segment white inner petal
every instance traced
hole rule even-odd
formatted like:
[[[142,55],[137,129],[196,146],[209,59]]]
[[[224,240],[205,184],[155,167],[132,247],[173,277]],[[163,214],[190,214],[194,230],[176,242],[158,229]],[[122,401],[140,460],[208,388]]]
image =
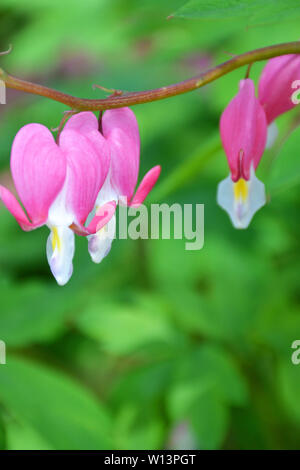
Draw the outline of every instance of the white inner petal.
[[[110,250],[112,242],[115,236],[116,228],[116,217],[117,216],[113,215],[109,222],[100,230],[95,234],[88,236],[88,249],[93,262],[99,263],[106,257]],[[99,193],[95,204],[95,208],[89,216],[87,220],[87,226],[94,216],[97,211],[105,204],[109,202],[114,201],[118,204],[118,197],[117,193],[113,188],[111,184],[110,174],[112,170],[109,170],[108,174],[104,183]]]
[[[111,176],[110,178],[111,173],[111,169],[110,167],[108,174],[102,187],[100,191],[99,192],[96,202],[96,207],[98,206],[99,207],[106,203],[112,201],[116,201],[114,202],[118,203],[118,195],[116,191],[112,186],[111,181]]]
[[[117,216],[113,215],[109,222],[99,231],[96,234],[88,236],[88,249],[93,262],[98,263],[102,261],[104,257],[106,257],[110,250],[112,242],[115,236],[116,228],[116,217]]]
[[[47,241],[47,258],[52,272],[58,284],[62,286],[68,282],[73,272],[73,266],[72,262],[75,250],[74,233],[69,227],[63,226],[52,226],[50,228],[51,232]]]
[[[91,222],[95,215],[97,210],[99,210],[100,207],[108,202],[114,201],[118,204],[118,196],[116,192],[112,187],[110,179],[110,176],[111,170],[109,170],[108,174],[102,187],[98,194],[95,204],[94,208],[87,218],[86,222],[86,226],[88,226],[90,222]]]
[[[73,271],[73,266],[72,262],[75,248],[74,232],[69,227],[75,220],[74,215],[71,211],[67,210],[66,204],[66,200],[68,185],[68,174],[62,189],[52,204],[49,210],[47,224],[51,232],[48,238],[46,247],[48,263],[56,280],[59,285],[65,285],[69,280]]]
[[[53,226],[67,226],[71,225],[74,221],[74,214],[70,211],[67,210],[66,205],[66,200],[68,185],[68,175],[67,175],[63,186],[60,192],[52,204],[49,209],[47,225],[50,227]]]

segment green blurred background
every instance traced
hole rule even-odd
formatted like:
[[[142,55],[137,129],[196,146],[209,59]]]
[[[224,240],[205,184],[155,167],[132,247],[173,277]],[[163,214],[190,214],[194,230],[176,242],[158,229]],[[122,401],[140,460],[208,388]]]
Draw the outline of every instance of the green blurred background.
[[[245,69],[240,69],[198,91],[163,101],[134,107],[141,131],[141,176],[154,165],[162,164],[162,175],[148,202],[205,203],[205,245],[201,251],[185,251],[183,240],[116,240],[108,257],[98,266],[90,261],[85,240],[77,236],[73,278],[65,288],[58,287],[50,273],[45,254],[47,227],[28,233],[22,232],[11,215],[1,206],[0,215],[0,339],[7,343],[7,365],[0,365],[0,448],[5,449],[299,449],[300,413],[300,367],[291,363],[292,341],[300,339],[299,248],[300,226],[300,131],[296,129],[286,138],[299,120],[299,110],[295,109],[278,120],[281,134],[276,147],[266,152],[258,176],[265,181],[271,202],[258,213],[247,231],[234,231],[227,216],[216,204],[217,183],[228,175],[226,159],[219,143],[218,124],[221,112],[237,91],[238,81],[245,76]],[[0,58],[3,68],[13,74],[86,98],[106,97],[106,93],[92,89],[92,84],[132,91],[162,86],[192,76],[237,54],[259,47],[299,39],[299,18],[282,21],[255,22],[249,26],[235,20],[165,19],[183,5],[184,0],[59,0],[0,0],[0,46],[4,51],[11,42],[15,48],[10,56]],[[65,106],[48,100],[8,90],[7,105],[0,107],[0,182],[11,187],[9,172],[10,145],[20,127],[30,122],[39,122],[53,128],[58,126]],[[262,67],[262,63],[253,65],[251,77],[257,80]]]

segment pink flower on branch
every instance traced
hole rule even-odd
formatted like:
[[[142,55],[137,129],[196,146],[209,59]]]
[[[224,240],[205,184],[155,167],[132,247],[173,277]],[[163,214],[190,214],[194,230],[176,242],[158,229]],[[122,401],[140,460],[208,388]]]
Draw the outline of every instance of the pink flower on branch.
[[[227,158],[230,170],[230,175],[218,185],[217,202],[229,215],[235,228],[246,228],[249,224],[256,211],[264,205],[266,201],[264,185],[255,177],[255,171],[259,163],[265,148],[267,132],[267,124],[265,112],[255,95],[254,82],[250,79],[240,81],[240,88],[238,93],[229,104],[221,116],[220,127],[221,139]]]
[[[282,114],[294,108],[297,104],[293,98],[295,91],[295,86],[300,79],[300,55],[292,54],[273,58],[268,61],[261,74],[258,86],[258,97],[265,111],[269,128],[268,129],[267,148],[272,146],[277,136],[278,132],[277,127],[274,120]]]
[[[266,114],[268,124],[271,124],[278,116],[292,109],[297,105],[292,101],[292,96],[294,91],[293,84],[295,81],[300,79],[300,55],[283,55],[285,56],[276,57],[268,61],[261,74],[258,87],[258,96]]]
[[[103,133],[100,132],[97,117],[91,112],[83,112],[74,116],[68,121],[60,135],[58,145],[55,141],[51,133],[45,126],[38,124],[28,124],[19,131],[14,140],[11,155],[11,171],[20,202],[15,197],[8,189],[0,185],[0,196],[5,206],[12,213],[23,230],[32,230],[46,224],[51,231],[47,243],[47,257],[52,272],[59,285],[65,285],[72,275],[74,250],[74,233],[89,237],[89,250],[94,261],[100,262],[109,250],[112,239],[106,235],[111,227],[115,228],[115,210],[120,198],[125,198],[129,205],[137,206],[141,204],[155,183],[160,173],[160,167],[155,167],[146,174],[134,197],[133,193],[137,181],[139,166],[139,132],[133,112],[128,109],[107,111],[102,118]]]
[[[88,235],[103,226],[113,214],[115,209],[115,202],[108,203],[101,216],[96,215],[89,225],[85,225],[86,219],[93,208],[99,191],[102,186],[107,174],[109,163],[109,151],[106,141],[102,136],[91,129],[87,138],[74,130],[63,130],[57,146],[50,131],[41,124],[28,124],[19,131],[14,140],[11,155],[11,170],[17,192],[25,210],[14,196],[4,187],[0,186],[0,196],[7,209],[12,213],[23,230],[31,230],[46,224],[51,230],[47,243],[47,257],[53,274],[60,285],[64,285],[71,277],[73,268],[72,263],[74,252],[74,231],[83,235]],[[98,145],[92,146],[91,140]]]

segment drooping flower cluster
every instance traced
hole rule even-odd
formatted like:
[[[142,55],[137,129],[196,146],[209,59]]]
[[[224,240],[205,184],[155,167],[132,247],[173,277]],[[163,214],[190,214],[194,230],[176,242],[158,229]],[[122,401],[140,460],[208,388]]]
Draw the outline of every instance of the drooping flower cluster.
[[[52,273],[60,285],[66,284],[72,275],[75,244],[75,234],[87,237],[89,252],[93,261],[99,263],[109,253],[116,229],[116,206],[120,204],[137,207],[142,203],[155,184],[160,174],[160,166],[155,166],[143,178],[134,195],[138,177],[140,157],[140,137],[136,119],[129,107],[106,111],[99,122],[92,112],[80,112],[68,120],[56,143],[52,134],[45,126],[38,124],[28,124],[19,131],[14,140],[11,153],[11,172],[20,201],[6,188],[0,185],[0,197],[7,208],[14,216],[23,230],[28,231],[46,224],[50,230],[46,251]],[[288,55],[272,59],[267,63],[260,77],[257,98],[254,82],[248,78],[240,82],[238,94],[234,97],[222,114],[220,122],[221,138],[230,169],[230,175],[219,184],[217,198],[219,205],[228,212],[235,228],[246,228],[257,210],[265,204],[266,198],[264,184],[254,175],[266,147],[270,146],[276,137],[276,126],[274,122],[277,117],[296,106],[297,102],[293,99],[295,86],[300,86],[300,55]]]
[[[220,122],[220,130],[221,138],[230,169],[230,175],[218,185],[217,203],[227,211],[235,228],[247,228],[253,216],[266,202],[266,198],[264,184],[257,179],[255,171],[266,148],[272,145],[277,135],[277,128],[274,121],[277,117],[296,106],[296,104],[292,98],[296,82],[300,79],[300,55],[286,55],[269,60],[262,72],[258,87],[258,99],[255,94],[255,85],[251,79],[241,80],[239,91],[223,112]]]
[[[74,250],[74,233],[89,237],[89,251],[94,262],[100,262],[109,251],[113,236],[107,229],[108,225],[115,227],[115,209],[121,197],[130,205],[138,206],[142,203],[158,179],[161,167],[157,166],[147,173],[133,197],[139,170],[140,146],[138,125],[133,112],[128,108],[105,111],[102,120],[101,131],[96,116],[90,112],[82,112],[74,116],[67,122],[56,143],[51,133],[45,126],[38,124],[27,124],[17,134],[12,145],[11,158],[11,170],[16,190],[24,209],[14,195],[6,187],[0,186],[0,196],[5,206],[12,213],[23,230],[28,231],[46,224],[51,231],[47,243],[47,257],[52,272],[59,285],[65,285],[72,275]]]

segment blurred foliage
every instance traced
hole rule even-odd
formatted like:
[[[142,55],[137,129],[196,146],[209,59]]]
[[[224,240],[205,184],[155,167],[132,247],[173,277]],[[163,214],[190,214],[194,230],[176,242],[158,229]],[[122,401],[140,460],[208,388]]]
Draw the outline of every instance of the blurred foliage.
[[[154,164],[162,164],[161,180],[150,196],[149,202],[205,203],[205,245],[202,251],[185,251],[183,240],[159,240],[115,241],[110,255],[98,266],[90,262],[85,239],[78,237],[73,278],[65,288],[58,288],[50,274],[45,255],[46,227],[30,233],[23,233],[9,214],[1,207],[0,256],[0,339],[7,343],[7,365],[0,365],[0,447],[6,449],[134,449],[179,448],[287,449],[299,447],[300,415],[300,367],[291,363],[291,343],[300,337],[299,252],[300,223],[299,168],[300,133],[298,127],[287,137],[300,115],[297,109],[278,119],[280,134],[278,145],[264,156],[260,170],[272,201],[258,213],[247,232],[234,231],[227,216],[216,204],[216,185],[227,175],[228,167],[218,137],[219,114],[235,93],[245,70],[240,69],[197,92],[135,108],[142,136],[141,175]],[[4,68],[15,74],[76,95],[92,98],[106,95],[91,88],[93,83],[124,90],[136,90],[161,86],[193,75],[238,53],[275,43],[299,39],[299,20],[293,17],[284,23],[274,16],[272,22],[256,20],[249,27],[235,18],[208,20],[165,19],[184,5],[184,0],[104,0],[68,1],[2,0],[0,10],[0,43],[3,50],[12,42],[14,53],[1,59]],[[2,184],[8,184],[9,151],[13,137],[22,125],[35,121],[56,128],[65,108],[58,103],[8,90],[8,104],[1,107],[0,159]],[[252,67],[251,76],[257,80],[263,63]],[[293,10],[295,2],[284,2]]]
[[[260,22],[264,24],[280,20],[280,21],[296,17],[300,18],[300,6],[298,0],[230,0],[226,1],[222,0],[212,0],[208,2],[205,0],[190,0],[179,9],[175,14],[175,16],[190,18],[205,19],[211,19],[236,18],[241,22],[250,25]]]

